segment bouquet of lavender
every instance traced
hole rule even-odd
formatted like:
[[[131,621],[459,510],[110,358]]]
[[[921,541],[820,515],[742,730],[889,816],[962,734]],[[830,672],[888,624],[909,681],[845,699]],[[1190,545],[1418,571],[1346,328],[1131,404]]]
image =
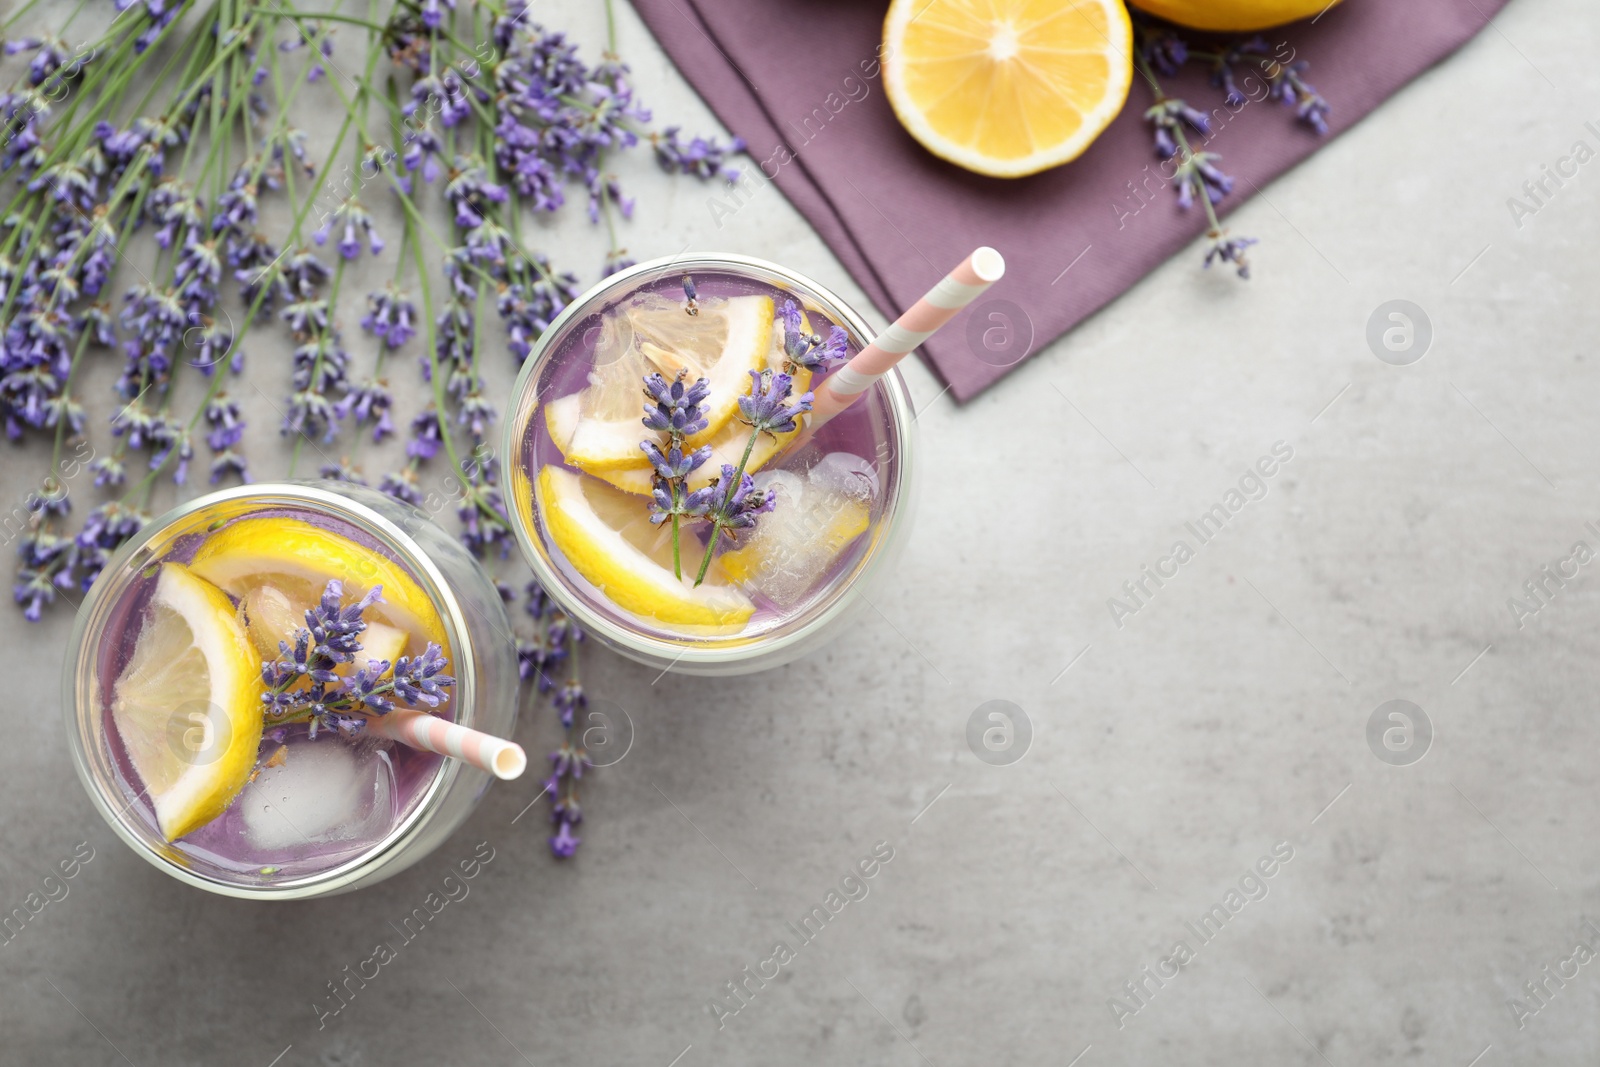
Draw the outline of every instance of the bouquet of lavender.
[[[19,36],[13,28],[38,2],[28,0],[2,24],[3,55],[20,66],[0,79],[0,422],[13,443],[41,443],[40,488],[28,498],[13,599],[36,621],[62,595],[89,587],[113,550],[147,522],[162,480],[185,483],[202,446],[210,481],[247,480],[266,457],[246,455],[247,410],[269,412],[290,445],[278,474],[297,474],[306,447],[323,456],[322,475],[363,482],[359,449],[408,427],[403,460],[378,478],[380,490],[423,505],[422,470],[439,459],[466,545],[491,564],[507,555],[511,538],[488,432],[497,415],[483,382],[481,353],[500,342],[518,362],[580,286],[541,251],[530,220],[557,213],[574,192],[611,239],[602,272],[630,262],[620,234],[634,208],[611,165],[622,154],[647,146],[662,169],[706,182],[737,178],[727,159],[743,147],[654,127],[611,40],[597,62],[585,61],[574,42],[533,22],[526,0],[414,0],[355,11],[303,11],[291,0],[84,0],[42,34]],[[422,656],[385,681],[362,675],[348,683],[321,682],[315,721],[345,730],[356,703],[370,710],[443,666]],[[276,708],[293,715],[305,711],[291,677],[314,677],[337,646],[313,637],[269,667]],[[82,401],[86,365],[99,358],[116,361],[116,413],[106,426],[91,426]],[[416,345],[427,399],[416,411],[398,412],[389,357]],[[247,338],[259,361],[281,351],[281,394],[240,401]],[[349,292],[364,260],[393,263],[389,281],[372,293]],[[313,139],[297,118],[311,110],[340,115],[331,137]],[[364,305],[356,331],[343,329],[342,307]],[[389,203],[399,232],[386,232],[375,207]],[[97,496],[75,528],[74,495]],[[576,843],[568,831],[552,848],[565,855]],[[94,488],[68,491],[86,471]]]

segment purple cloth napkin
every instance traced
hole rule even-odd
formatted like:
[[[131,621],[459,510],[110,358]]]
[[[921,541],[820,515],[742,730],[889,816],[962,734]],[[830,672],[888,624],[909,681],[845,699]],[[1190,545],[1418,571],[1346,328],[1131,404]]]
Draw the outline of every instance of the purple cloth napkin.
[[[1125,110],[1081,158],[1027,179],[1002,180],[974,175],[931,156],[901,128],[888,103],[875,59],[887,4],[856,0],[633,0],[635,7],[681,71],[730,129],[750,145],[742,192],[712,194],[705,209],[712,229],[769,177],[813,224],[886,318],[893,319],[978,244],[997,246],[1009,262],[1007,277],[920,350],[960,401],[968,399],[1128,288],[1206,228],[1202,209],[1179,210],[1172,187],[1163,188],[1143,112],[1152,100],[1148,85],[1136,75]],[[1332,104],[1329,137],[1351,126],[1393,92],[1475,35],[1508,0],[1345,0],[1315,20],[1263,32],[1269,46],[1310,62],[1307,79]],[[1251,101],[1231,115],[1197,63],[1166,89],[1225,119],[1207,145],[1238,185],[1219,207],[1224,213],[1325,142],[1276,101]]]

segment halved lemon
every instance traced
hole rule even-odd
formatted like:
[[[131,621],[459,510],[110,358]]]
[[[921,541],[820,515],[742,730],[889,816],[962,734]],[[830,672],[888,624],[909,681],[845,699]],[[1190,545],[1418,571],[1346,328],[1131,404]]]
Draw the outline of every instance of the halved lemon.
[[[1068,162],[1081,154],[1116,116],[1126,100],[1133,72],[1131,23],[1121,0],[893,0],[885,23],[884,80],[888,100],[907,131],[935,155],[977,173],[998,177],[1022,177]]]
[[[676,631],[708,636],[737,633],[754,613],[753,603],[716,573],[698,588],[691,585],[703,552],[699,540],[685,533],[681,543],[683,580],[674,575],[669,528],[652,526],[639,499],[594,479],[551,465],[541,469],[535,488],[538,512],[553,542],[577,571],[619,607]]]
[[[279,515],[239,519],[206,536],[189,566],[194,573],[249,605],[256,589],[270,586],[286,597],[295,628],[303,625],[303,611],[317,603],[330,579],[341,579],[346,602],[359,597],[375,585],[382,585],[382,599],[368,610],[367,617],[407,631],[419,640],[419,648],[431,641],[450,653],[440,618],[420,585],[395,560],[304,520]],[[266,637],[275,648],[277,638]]]
[[[763,368],[772,331],[775,305],[764,295],[700,299],[697,314],[688,315],[683,304],[651,292],[634,297],[604,317],[586,388],[546,404],[544,411],[550,437],[571,464],[590,472],[648,468],[649,461],[638,445],[645,435],[640,423],[644,408],[643,377],[657,371],[671,381],[681,369],[691,382],[704,376],[710,383],[710,394],[702,409],[709,425],[688,442],[696,447],[719,433],[736,414],[738,398],[751,392],[750,371]]]
[[[714,451],[706,462],[689,476],[688,483],[690,491],[704,487],[719,478],[723,464],[737,466],[749,441],[750,427],[735,416],[715,435],[692,446],[709,443]],[[653,488],[653,470],[647,467],[593,471],[595,476],[628,493],[649,496]],[[783,449],[802,430],[798,424],[795,430],[785,434],[762,434],[755,444],[745,471],[752,474],[759,470]],[[774,319],[764,368],[776,373],[783,370],[787,360],[784,344],[784,329],[781,319]],[[813,375],[809,368],[797,366],[793,374],[793,396],[797,397],[810,389]],[[802,310],[800,326],[803,333],[811,332],[811,322]]]
[[[1237,32],[1265,29],[1316,16],[1337,4],[1340,0],[1133,0],[1135,6],[1157,16],[1187,27],[1208,31]]]
[[[127,665],[113,687],[109,713],[128,756],[152,801],[160,830],[169,842],[185,836],[221,815],[242,789],[255,762],[263,730],[259,654],[235,616],[235,608],[224,593],[179,564],[162,564],[147,613]]]

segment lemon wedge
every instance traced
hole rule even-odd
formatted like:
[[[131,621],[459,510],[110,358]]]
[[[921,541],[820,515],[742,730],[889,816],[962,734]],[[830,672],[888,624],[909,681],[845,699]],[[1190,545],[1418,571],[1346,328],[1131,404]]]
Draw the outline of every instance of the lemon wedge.
[[[256,591],[268,586],[281,595],[285,604],[277,617],[295,629],[304,625],[304,611],[319,601],[329,579],[342,581],[345,601],[360,597],[374,585],[382,585],[382,599],[367,610],[367,617],[413,634],[422,649],[429,641],[450,652],[441,622],[424,590],[398,563],[374,550],[304,520],[277,515],[239,519],[206,536],[189,566],[194,573],[240,599],[247,611],[266,596]],[[275,655],[279,636],[269,631],[256,638]]]
[[[1115,117],[1125,103],[1133,72],[1131,23],[1121,0],[893,0],[885,22],[884,79],[887,98],[906,130],[933,154],[973,172],[998,177],[1020,177],[1056,166],[1078,157]]]
[[[737,633],[755,612],[751,601],[716,574],[696,589],[691,582],[703,551],[697,538],[684,534],[682,546],[683,580],[674,575],[669,529],[652,526],[640,500],[601,482],[552,465],[541,469],[535,488],[537,510],[552,541],[574,568],[618,607],[676,631],[707,636]]]
[[[691,491],[710,484],[719,477],[723,464],[737,467],[749,439],[750,427],[735,416],[714,436],[695,445],[710,444],[713,450],[707,462],[689,475],[688,486]],[[649,496],[653,488],[653,470],[636,468],[594,471],[595,476],[628,493]],[[785,434],[761,434],[752,451],[745,471],[752,474],[761,469],[802,431],[798,424],[795,430]],[[775,373],[783,371],[787,360],[784,344],[784,330],[781,320],[774,320],[764,368]],[[809,367],[797,366],[793,374],[793,397],[798,397],[810,389],[814,374]],[[813,332],[809,318],[802,311],[800,326],[802,333]],[[744,393],[750,392],[748,381]]]
[[[152,801],[161,833],[169,842],[185,836],[221,815],[242,789],[255,762],[263,727],[259,654],[235,616],[235,608],[223,592],[179,564],[162,564],[147,613],[129,661],[113,687],[110,714],[126,753]]]
[[[702,411],[709,425],[687,442],[696,448],[726,428],[737,411],[737,400],[751,391],[749,372],[764,367],[775,318],[772,298],[762,295],[701,299],[697,315],[688,315],[682,305],[653,292],[638,295],[605,316],[594,350],[587,387],[544,405],[548,433],[569,463],[591,473],[625,469],[648,469],[649,461],[641,450],[644,376],[657,371],[671,381],[681,369],[690,381],[705,377],[712,389]]]

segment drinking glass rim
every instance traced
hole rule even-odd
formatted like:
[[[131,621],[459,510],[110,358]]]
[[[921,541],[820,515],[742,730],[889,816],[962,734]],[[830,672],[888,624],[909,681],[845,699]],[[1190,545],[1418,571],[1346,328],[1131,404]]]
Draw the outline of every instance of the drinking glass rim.
[[[524,557],[539,583],[584,628],[651,659],[668,659],[694,667],[718,667],[799,645],[851,607],[850,589],[860,586],[888,562],[884,550],[900,514],[904,486],[912,484],[913,459],[906,443],[911,439],[914,420],[909,393],[897,368],[879,379],[897,446],[893,485],[887,487],[883,513],[866,556],[859,563],[848,586],[808,614],[799,625],[781,635],[730,636],[712,644],[652,636],[612,621],[589,604],[588,599],[568,587],[568,580],[553,567],[533,535],[532,521],[523,517],[515,493],[508,494],[510,522]],[[672,273],[723,270],[780,287],[791,286],[817,302],[864,347],[875,334],[865,319],[833,291],[798,272],[764,259],[732,253],[709,253],[692,256],[678,255],[642,262],[604,278],[568,304],[532,344],[513,387],[512,406],[502,437],[502,456],[512,463],[512,476],[521,469],[524,437],[538,404],[537,375],[556,338],[573,319],[589,314],[604,293],[633,283],[636,289],[648,275],[653,282]]]
[[[128,574],[130,560],[159,536],[187,518],[220,504],[260,497],[282,501],[281,506],[306,508],[347,522],[394,550],[422,587],[439,616],[455,657],[452,664],[476,662],[477,651],[461,604],[436,564],[409,534],[370,507],[316,482],[270,482],[241,485],[205,494],[178,505],[154,519],[115,552],[100,573],[112,579],[92,585],[75,616],[64,667],[64,687],[68,701],[62,712],[70,717],[69,744],[78,776],[95,807],[119,837],[148,862],[183,882],[222,895],[246,899],[303,899],[343,889],[385,865],[421,834],[462,772],[461,762],[444,756],[411,811],[371,848],[330,869],[272,886],[245,885],[197,872],[167,857],[130,828],[123,815],[134,807],[131,802],[115,812],[99,783],[93,763],[103,764],[108,782],[119,778],[109,758],[101,758],[100,738],[92,735],[93,718],[80,698],[81,683],[97,680],[98,668],[87,644],[92,626],[95,636],[103,633],[106,614],[117,604],[125,587],[115,576]],[[458,721],[471,726],[477,695],[474,671],[455,668]]]

